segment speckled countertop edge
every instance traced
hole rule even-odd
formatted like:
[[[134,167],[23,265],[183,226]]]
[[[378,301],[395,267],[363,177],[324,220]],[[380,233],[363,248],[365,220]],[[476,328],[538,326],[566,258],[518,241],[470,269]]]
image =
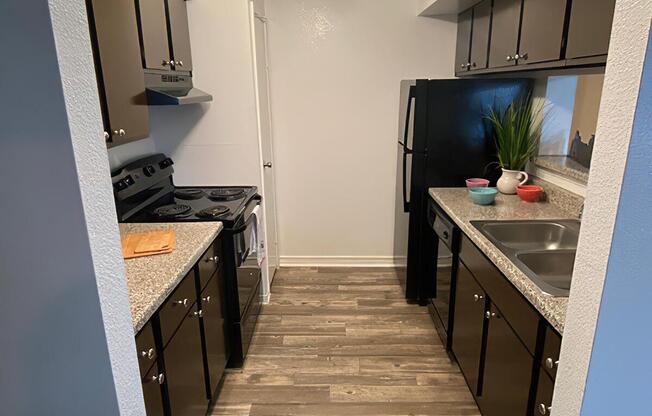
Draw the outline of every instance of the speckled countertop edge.
[[[465,188],[431,188],[429,192],[431,196],[470,239],[492,262],[557,331],[563,333],[568,300],[564,297],[554,297],[545,293],[540,289],[504,254],[472,225],[470,221],[487,220],[524,220],[547,219],[568,219],[573,217],[556,205],[549,203],[527,203],[522,201],[516,196],[498,195],[494,205],[486,206],[481,206],[473,204],[469,197]]]
[[[171,253],[125,260],[126,277],[129,294],[129,298],[134,330],[134,334],[137,334],[187,274],[222,230],[223,226],[221,222],[199,222],[195,223],[130,224],[119,224],[121,236],[132,233],[172,229],[176,234],[176,250]]]

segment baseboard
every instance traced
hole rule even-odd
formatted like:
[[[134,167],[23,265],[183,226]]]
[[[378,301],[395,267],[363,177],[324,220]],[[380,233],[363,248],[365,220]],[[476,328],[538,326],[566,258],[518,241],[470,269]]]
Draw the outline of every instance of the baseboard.
[[[321,266],[340,267],[397,267],[404,266],[406,261],[404,257],[397,258],[392,256],[280,256],[280,267],[317,267]]]

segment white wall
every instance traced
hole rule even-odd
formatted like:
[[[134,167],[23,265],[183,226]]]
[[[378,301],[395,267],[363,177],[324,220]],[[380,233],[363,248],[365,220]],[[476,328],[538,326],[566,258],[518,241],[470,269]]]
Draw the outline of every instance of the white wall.
[[[55,414],[60,415],[145,415],[134,338],[105,145],[85,5],[82,1],[47,0],[33,1],[9,0],[0,3],[0,53],[11,57],[12,65],[3,65],[0,89],[9,100],[0,100],[0,176],[4,183],[0,207],[0,291],[2,298],[0,305],[0,400],[3,415]]]
[[[194,0],[187,2],[194,72],[193,79],[195,86],[213,95],[214,100],[210,103],[198,105],[163,107],[150,107],[151,136],[157,150],[169,154],[175,162],[175,181],[177,185],[260,185],[257,120],[249,16],[249,5],[247,0]]]
[[[456,30],[456,23],[416,16],[417,0],[288,0],[268,2],[271,94],[277,181],[280,247],[282,263],[388,263],[392,262],[398,119],[399,83],[401,79],[452,77]]]
[[[641,270],[649,251],[649,233],[645,234],[648,218],[633,225],[629,221],[641,218],[649,201],[649,107],[649,68],[645,73],[645,90],[641,91],[643,68],[648,42],[652,12],[649,1],[635,0],[617,0],[607,65],[586,204],[570,296],[553,404],[553,416],[587,415],[640,414],[650,413],[647,403],[634,411],[629,407],[647,399],[650,369],[649,356],[650,342],[646,318],[649,308],[649,268]],[[637,125],[638,138],[633,135],[635,110],[641,104],[641,119]],[[586,398],[587,380],[592,381],[594,389]],[[603,371],[610,365],[621,367],[618,372]],[[623,187],[624,178],[629,178],[631,187]],[[626,242],[621,245],[614,244],[616,238]],[[636,247],[628,247],[627,241],[634,243]]]

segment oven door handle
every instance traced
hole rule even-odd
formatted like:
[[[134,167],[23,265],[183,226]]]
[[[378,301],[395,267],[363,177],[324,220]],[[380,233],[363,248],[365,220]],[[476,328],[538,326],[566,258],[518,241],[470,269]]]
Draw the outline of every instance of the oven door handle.
[[[256,215],[250,215],[246,222],[242,226],[232,230],[232,234],[235,236],[236,234],[240,234],[246,231],[246,230],[252,222],[256,219]]]

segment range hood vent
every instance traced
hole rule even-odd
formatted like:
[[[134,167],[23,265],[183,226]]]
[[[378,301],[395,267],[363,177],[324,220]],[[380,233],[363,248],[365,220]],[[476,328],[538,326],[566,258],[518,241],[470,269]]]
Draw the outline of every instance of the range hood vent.
[[[212,101],[213,96],[193,86],[191,76],[183,74],[172,74],[150,73],[146,72],[145,77],[148,105],[180,105],[193,104]]]

